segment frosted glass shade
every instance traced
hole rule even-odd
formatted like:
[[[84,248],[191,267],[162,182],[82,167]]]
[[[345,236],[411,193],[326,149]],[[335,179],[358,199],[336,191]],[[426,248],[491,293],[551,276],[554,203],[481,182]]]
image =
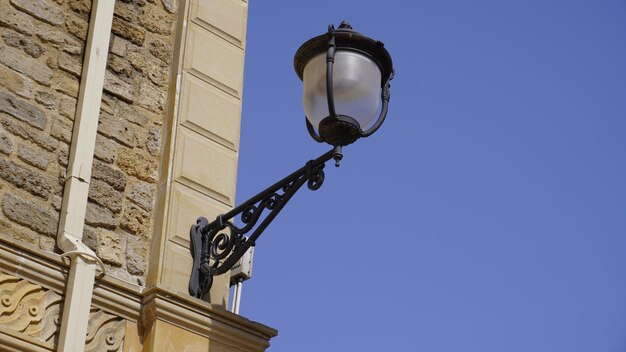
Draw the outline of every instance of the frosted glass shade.
[[[381,99],[381,73],[378,65],[367,56],[354,51],[344,50],[336,50],[333,71],[333,90],[335,110],[337,115],[345,115],[355,119],[363,131],[372,124],[378,113]],[[319,130],[319,122],[329,116],[326,86],[326,53],[324,52],[312,58],[306,65],[303,72],[303,103],[305,114],[315,129]]]

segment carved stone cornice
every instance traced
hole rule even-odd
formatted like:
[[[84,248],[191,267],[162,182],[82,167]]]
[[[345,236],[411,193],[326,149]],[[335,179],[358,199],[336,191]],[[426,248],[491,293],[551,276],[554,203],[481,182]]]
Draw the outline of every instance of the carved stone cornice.
[[[165,287],[141,287],[107,275],[96,279],[92,301],[93,313],[99,309],[111,316],[109,321],[120,318],[134,322],[143,330],[150,327],[156,319],[165,322],[240,350],[251,351],[264,351],[269,345],[269,340],[278,334],[276,330],[220,308],[215,308],[206,302],[183,293],[171,290]],[[68,265],[59,254],[44,251],[15,242],[0,233],[0,274],[15,276],[37,285],[55,297],[63,296],[68,273]],[[3,331],[2,344],[10,351],[11,346],[22,346],[26,343],[43,351],[50,351],[50,345],[16,333]],[[119,325],[114,324],[107,327],[111,332],[121,329]],[[16,351],[22,351],[17,347]]]
[[[96,280],[92,300],[92,305],[131,321],[137,322],[141,322],[141,312],[143,304],[143,287],[137,286],[109,276],[105,276]]]
[[[30,352],[53,352],[54,348],[43,342],[37,339],[30,336],[19,333],[19,332],[8,329],[3,329],[0,335],[0,346],[2,346],[2,351],[11,352],[24,352],[24,346],[27,345]]]
[[[59,294],[63,294],[68,270],[67,266],[58,254],[47,252],[37,249],[28,247],[22,243],[16,242],[0,233],[0,272],[25,279],[32,283],[42,286]]]
[[[30,282],[42,286],[64,296],[68,272],[68,263],[58,254],[28,247],[21,243],[15,242],[0,233],[0,272],[26,279]],[[92,301],[92,305],[123,318],[136,322],[140,321],[143,292],[143,288],[106,275],[96,279]]]

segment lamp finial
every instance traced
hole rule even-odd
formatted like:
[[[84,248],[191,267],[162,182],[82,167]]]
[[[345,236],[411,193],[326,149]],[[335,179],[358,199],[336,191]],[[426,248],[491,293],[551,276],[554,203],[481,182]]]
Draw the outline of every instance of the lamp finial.
[[[353,29],[349,22],[347,20],[343,20],[339,26],[338,28],[341,29],[347,29],[351,30]]]

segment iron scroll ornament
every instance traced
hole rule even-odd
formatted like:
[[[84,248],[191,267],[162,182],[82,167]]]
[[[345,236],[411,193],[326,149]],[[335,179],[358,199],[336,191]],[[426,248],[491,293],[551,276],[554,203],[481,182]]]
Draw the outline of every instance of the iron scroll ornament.
[[[188,288],[191,295],[204,300],[212,285],[213,276],[224,274],[233,267],[258,238],[296,192],[306,183],[308,188],[315,191],[321,187],[324,181],[324,171],[325,163],[332,158],[336,160],[336,167],[342,156],[341,146],[337,146],[315,160],[311,160],[304,166],[225,214],[219,215],[214,221],[210,222],[204,217],[199,217],[190,230],[191,253],[193,258],[193,264]],[[238,217],[243,226],[238,226],[232,221]],[[266,210],[269,211],[265,217],[257,224]],[[252,230],[252,234],[248,238],[244,236]]]

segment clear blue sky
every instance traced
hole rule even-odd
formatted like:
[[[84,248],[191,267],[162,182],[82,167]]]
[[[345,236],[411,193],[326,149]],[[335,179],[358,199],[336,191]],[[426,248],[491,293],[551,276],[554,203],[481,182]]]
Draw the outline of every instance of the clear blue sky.
[[[325,183],[316,193],[303,188],[258,241],[252,279],[244,285],[241,315],[280,330],[269,351],[295,351],[556,352],[626,352],[626,1],[592,0],[446,1],[275,0],[250,1],[238,191],[239,203],[328,149],[307,136],[301,102],[301,84],[292,67],[293,54],[303,42],[347,18],[356,30],[385,43],[394,60],[396,76],[392,83],[390,111],[386,122],[376,134],[344,149],[345,156],[340,169],[328,164]]]

